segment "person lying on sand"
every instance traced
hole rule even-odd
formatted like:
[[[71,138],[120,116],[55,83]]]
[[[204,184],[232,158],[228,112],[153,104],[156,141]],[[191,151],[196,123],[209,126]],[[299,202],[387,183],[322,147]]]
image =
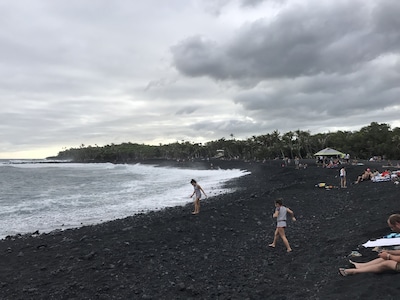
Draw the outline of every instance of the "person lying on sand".
[[[343,268],[339,268],[340,275],[345,276],[361,273],[379,273],[387,271],[391,271],[400,272],[400,250],[384,250],[377,255],[380,257],[368,262],[360,263],[354,262],[350,260],[349,262],[354,265],[355,268],[349,269]],[[400,214],[394,214],[389,217],[387,222],[390,228],[394,231],[400,233]]]
[[[362,181],[366,181],[371,179],[372,173],[370,169],[368,169],[370,168],[366,169],[362,175],[358,176],[357,181],[355,183],[357,184],[361,182]]]

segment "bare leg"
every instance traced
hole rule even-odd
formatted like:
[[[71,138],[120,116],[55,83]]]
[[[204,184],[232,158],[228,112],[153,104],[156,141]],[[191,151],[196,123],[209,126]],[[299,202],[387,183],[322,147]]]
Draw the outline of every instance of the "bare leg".
[[[191,213],[193,214],[198,214],[200,211],[200,199],[198,198],[196,198],[194,202],[194,208],[195,206],[194,210],[195,211]]]
[[[200,211],[200,198],[198,198],[196,199],[197,205],[197,211],[195,212],[199,213]]]
[[[377,264],[381,263],[386,260],[380,258],[378,258],[368,262],[362,263],[353,262],[352,260],[349,260],[350,263],[353,264],[356,269],[362,268]]]
[[[276,245],[277,240],[278,242],[279,236],[279,232],[277,227],[274,234],[274,239],[272,243],[268,245],[271,247],[275,247]]]
[[[343,177],[341,179],[341,188],[346,188],[346,179],[347,178]]]
[[[286,237],[284,227],[280,227],[276,229],[278,229],[278,232],[280,236],[283,241],[283,242],[287,249],[287,252],[291,252],[292,250]]]
[[[349,275],[357,274],[362,273],[380,273],[385,271],[394,270],[395,270],[397,262],[392,260],[382,260],[381,262],[376,263],[365,266],[360,268],[350,269],[344,269],[345,273]]]
[[[193,209],[192,214],[195,214],[196,206],[196,198],[194,201],[194,211]]]

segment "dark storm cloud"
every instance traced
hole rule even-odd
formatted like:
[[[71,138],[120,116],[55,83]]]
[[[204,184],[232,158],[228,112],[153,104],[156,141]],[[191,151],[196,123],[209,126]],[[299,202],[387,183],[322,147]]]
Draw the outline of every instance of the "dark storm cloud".
[[[255,84],[263,80],[273,78],[292,78],[300,76],[312,76],[323,73],[337,73],[344,74],[356,71],[366,63],[380,56],[400,51],[400,41],[399,18],[394,17],[400,14],[400,5],[393,1],[381,6],[372,6],[370,2],[358,1],[350,2],[325,2],[321,4],[295,5],[284,8],[273,21],[261,20],[243,26],[231,41],[210,41],[205,38],[195,37],[189,38],[172,48],[174,63],[179,71],[188,76],[208,76],[217,80],[225,80],[230,79],[239,82],[243,79],[252,79]]]
[[[384,79],[380,82],[370,77],[361,76],[353,78],[350,76],[322,76],[315,78],[309,78],[297,79],[295,84],[289,80],[284,80],[273,89],[253,89],[240,92],[235,97],[235,102],[240,104],[252,116],[257,119],[262,119],[263,115],[267,115],[271,118],[286,119],[290,116],[290,121],[297,124],[298,128],[308,128],[314,124],[316,125],[324,119],[333,123],[343,122],[349,123],[356,116],[360,114],[366,116],[372,112],[383,112],[384,110],[391,111],[398,103],[398,95],[400,88],[393,86],[388,89]],[[393,114],[385,120],[377,115],[374,117],[366,118],[368,124],[378,118],[382,122],[389,122],[396,119]],[[340,118],[348,118],[345,121]]]
[[[194,76],[210,76],[219,79],[226,79],[229,71],[226,68],[224,56],[225,56],[224,49],[220,49],[217,43],[205,39],[200,36],[196,36],[187,39],[179,45],[173,47],[172,51],[174,55],[174,62],[176,67],[182,72],[187,75]]]
[[[189,37],[172,48],[173,61],[177,70],[188,77],[203,77],[236,86],[238,91],[232,94],[232,101],[243,108],[244,113],[256,123],[260,131],[270,132],[274,129],[285,131],[300,129],[320,132],[329,128],[351,128],[362,127],[374,121],[392,123],[397,121],[400,74],[400,17],[400,1],[296,1],[284,3],[273,17],[260,18],[246,23],[225,39],[213,40],[208,35]],[[265,1],[241,1],[244,6],[259,5],[273,2]],[[241,126],[235,126],[234,121],[230,126],[240,131]],[[219,128],[228,122],[212,124]],[[248,123],[243,127],[251,128]]]

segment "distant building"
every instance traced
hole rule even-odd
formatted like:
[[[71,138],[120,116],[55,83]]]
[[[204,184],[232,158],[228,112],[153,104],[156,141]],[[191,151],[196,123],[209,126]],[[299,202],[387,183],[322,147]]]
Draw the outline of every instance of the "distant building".
[[[215,158],[219,158],[224,157],[225,153],[224,155],[224,150],[220,149],[219,149],[214,157]]]

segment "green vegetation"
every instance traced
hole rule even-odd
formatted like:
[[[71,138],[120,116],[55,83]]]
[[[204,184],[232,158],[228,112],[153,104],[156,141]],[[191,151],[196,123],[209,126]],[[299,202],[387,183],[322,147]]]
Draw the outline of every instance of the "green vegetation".
[[[368,126],[364,127],[359,131],[352,132],[346,131],[339,131],[332,133],[320,133],[312,135],[307,131],[296,130],[282,134],[277,131],[263,135],[251,137],[245,140],[236,140],[232,133],[229,140],[224,138],[203,144],[186,141],[172,143],[165,145],[154,146],[134,143],[125,143],[118,145],[111,144],[101,147],[83,146],[79,148],[73,148],[60,152],[54,159],[70,159],[76,162],[131,162],[146,159],[179,159],[184,160],[214,157],[218,150],[224,150],[224,157],[248,160],[255,160],[272,159],[286,156],[290,158],[297,156],[301,158],[314,158],[313,154],[326,147],[334,148],[342,152],[350,154],[352,158],[365,159],[375,156],[380,156],[384,159],[391,159],[396,160],[400,159],[400,128],[391,129],[389,125],[373,122]]]

